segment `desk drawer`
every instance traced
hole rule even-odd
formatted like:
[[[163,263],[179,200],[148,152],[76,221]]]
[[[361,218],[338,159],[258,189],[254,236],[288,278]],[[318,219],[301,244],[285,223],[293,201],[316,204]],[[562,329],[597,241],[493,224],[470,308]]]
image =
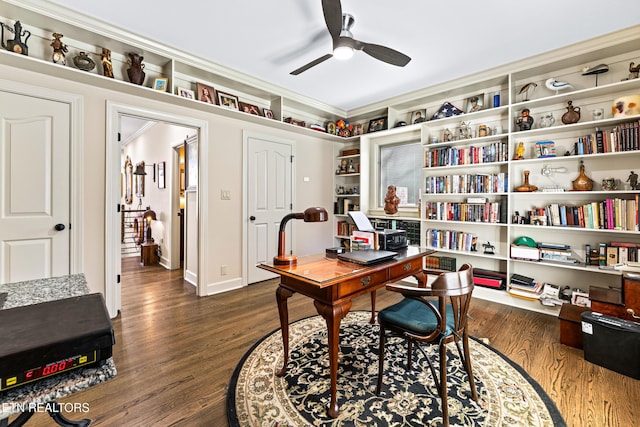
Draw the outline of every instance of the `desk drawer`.
[[[390,269],[390,277],[400,277],[404,275],[410,274],[414,274],[418,272],[422,271],[422,258],[416,258],[418,259],[408,260],[399,265],[395,266]]]
[[[385,269],[380,271],[374,272],[368,275],[347,281],[338,285],[338,298],[350,295],[366,288],[386,283],[388,280],[388,271]]]

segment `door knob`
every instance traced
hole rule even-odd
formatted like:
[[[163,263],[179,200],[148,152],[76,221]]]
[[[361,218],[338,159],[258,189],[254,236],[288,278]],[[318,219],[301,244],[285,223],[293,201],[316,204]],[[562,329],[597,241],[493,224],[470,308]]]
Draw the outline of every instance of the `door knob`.
[[[60,223],[54,226],[55,230],[59,231],[63,231],[65,229],[65,225]]]
[[[255,221],[256,219],[256,217],[254,216],[250,216],[250,218],[248,218],[252,221]]]

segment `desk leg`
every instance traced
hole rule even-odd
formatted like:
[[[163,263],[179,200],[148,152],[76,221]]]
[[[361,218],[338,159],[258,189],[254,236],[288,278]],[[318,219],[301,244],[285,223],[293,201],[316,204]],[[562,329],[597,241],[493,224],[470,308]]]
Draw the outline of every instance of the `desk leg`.
[[[418,273],[413,276],[418,282],[418,287],[422,288],[426,288],[427,286],[427,276],[423,271]]]
[[[292,296],[294,292],[280,286],[279,286],[276,292],[276,296],[280,321],[283,342],[284,358],[282,369],[275,374],[280,377],[285,376],[289,355],[289,348],[288,307],[287,302],[288,298]]]
[[[318,301],[313,302],[319,314],[326,320],[328,332],[328,346],[330,365],[330,403],[328,412],[330,417],[335,418],[339,415],[339,407],[337,401],[337,383],[338,361],[340,337],[340,325],[341,321],[347,314],[351,307],[351,301],[347,301],[341,305],[335,306],[327,305]]]
[[[370,293],[371,303],[371,315],[370,324],[375,324],[376,318],[375,303],[376,305],[376,292],[375,290]]]

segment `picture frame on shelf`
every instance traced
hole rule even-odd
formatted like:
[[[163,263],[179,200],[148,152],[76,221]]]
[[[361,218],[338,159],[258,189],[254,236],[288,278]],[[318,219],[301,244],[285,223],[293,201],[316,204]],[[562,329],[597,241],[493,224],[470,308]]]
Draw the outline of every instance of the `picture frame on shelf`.
[[[411,114],[411,118],[410,123],[413,124],[421,123],[425,121],[426,119],[426,109],[422,109],[414,111]]]
[[[214,92],[214,88],[208,85],[201,83],[196,83],[197,97],[198,100],[207,103],[211,104],[215,104]]]
[[[376,131],[386,130],[387,128],[387,116],[383,116],[385,117],[381,117],[374,119],[370,120],[367,133],[378,132]]]
[[[183,97],[189,99],[195,99],[195,92],[189,89],[181,87],[177,87],[177,94],[181,97]]]
[[[336,123],[333,121],[328,121],[326,124],[326,130],[327,134],[334,135],[336,135]]]
[[[166,92],[168,87],[168,78],[160,77],[161,78],[156,78],[154,79],[153,88],[155,90],[163,92]]]
[[[260,110],[258,106],[243,102],[238,103],[240,111],[250,114],[260,116]]]
[[[217,101],[219,106],[233,110],[239,110],[239,104],[238,97],[234,95],[220,91],[216,91]]]
[[[556,157],[556,153],[555,144],[553,141],[539,141],[535,143],[536,157],[539,158],[543,158]]]
[[[470,113],[479,111],[484,108],[484,93],[474,95],[466,99],[465,104],[466,105],[465,110],[466,113]]]
[[[263,116],[269,119],[275,119],[275,117],[273,112],[271,109],[263,108]]]
[[[362,123],[357,123],[355,124],[354,125],[354,129],[353,134],[354,136],[363,135],[364,133],[364,124]]]
[[[157,169],[158,177],[158,188],[161,189],[165,189],[166,187],[166,180],[165,176],[166,162],[162,161],[163,162],[159,162],[157,166],[158,170]]]

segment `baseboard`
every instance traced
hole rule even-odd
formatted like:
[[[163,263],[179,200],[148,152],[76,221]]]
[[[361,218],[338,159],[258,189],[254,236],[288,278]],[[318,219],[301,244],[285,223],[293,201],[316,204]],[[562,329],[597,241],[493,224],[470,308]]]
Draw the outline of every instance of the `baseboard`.
[[[207,285],[206,294],[208,296],[229,291],[232,290],[241,288],[245,285],[242,284],[242,278],[236,278],[225,281],[221,282],[211,283]]]

